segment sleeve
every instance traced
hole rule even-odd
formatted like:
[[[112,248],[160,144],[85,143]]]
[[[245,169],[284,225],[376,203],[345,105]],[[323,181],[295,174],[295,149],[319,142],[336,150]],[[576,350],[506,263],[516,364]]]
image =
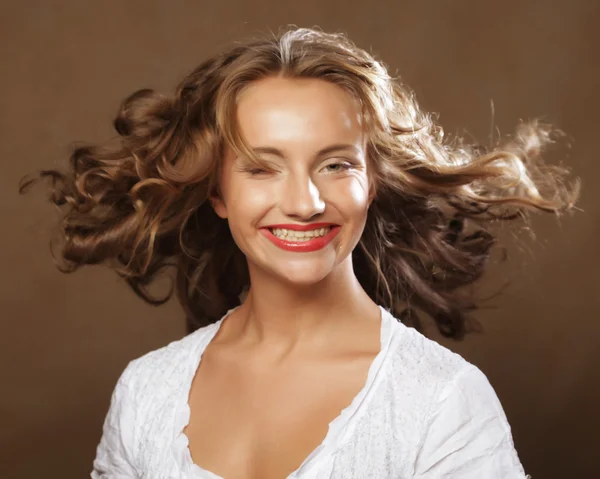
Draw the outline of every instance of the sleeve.
[[[102,436],[98,445],[91,475],[91,479],[121,479],[138,477],[136,471],[134,459],[135,441],[135,419],[136,407],[133,392],[134,367],[135,361],[131,361],[120,377],[112,394],[110,406],[104,421]]]
[[[415,464],[415,477],[425,479],[453,478],[458,479],[531,479],[529,475],[526,476],[515,449],[510,427],[497,395],[485,375],[477,368],[469,363],[445,389],[431,411],[427,428]]]

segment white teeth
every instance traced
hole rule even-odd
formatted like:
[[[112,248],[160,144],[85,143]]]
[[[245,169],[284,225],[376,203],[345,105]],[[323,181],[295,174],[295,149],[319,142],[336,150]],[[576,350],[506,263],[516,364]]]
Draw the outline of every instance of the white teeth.
[[[324,236],[330,231],[331,227],[326,227],[322,228],[308,231],[303,231],[291,230],[280,228],[276,228],[271,231],[276,236],[281,239],[285,239],[295,241],[308,241],[316,237]]]

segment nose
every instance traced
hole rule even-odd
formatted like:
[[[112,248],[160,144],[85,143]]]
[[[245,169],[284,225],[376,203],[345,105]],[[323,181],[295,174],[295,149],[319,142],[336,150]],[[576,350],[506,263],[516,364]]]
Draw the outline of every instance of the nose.
[[[309,174],[301,175],[290,174],[287,180],[284,184],[283,190],[281,193],[280,207],[283,213],[290,217],[296,218],[300,220],[308,220],[324,212],[325,208],[325,203],[321,197],[320,191],[312,179]]]

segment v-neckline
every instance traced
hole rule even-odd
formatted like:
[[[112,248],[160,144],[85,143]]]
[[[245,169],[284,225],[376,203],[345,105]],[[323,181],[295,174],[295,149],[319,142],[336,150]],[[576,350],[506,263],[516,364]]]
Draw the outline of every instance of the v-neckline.
[[[352,419],[362,410],[360,406],[368,399],[368,394],[374,385],[382,367],[384,358],[389,350],[389,343],[391,339],[391,327],[389,313],[380,305],[380,350],[373,360],[369,368],[365,384],[348,406],[341,411],[328,425],[328,430],[323,440],[304,460],[297,469],[290,473],[285,479],[298,479],[314,468],[337,450],[351,431],[347,427]],[[202,359],[203,354],[209,344],[218,332],[223,322],[238,307],[229,310],[220,320],[213,324],[204,339],[194,352],[195,357],[191,367],[191,371],[179,407],[181,421],[177,427],[180,431],[176,443],[185,449],[178,454],[183,453],[184,467],[198,479],[226,479],[204,468],[193,461],[189,447],[189,439],[183,430],[189,424],[190,416],[189,396],[193,379]]]

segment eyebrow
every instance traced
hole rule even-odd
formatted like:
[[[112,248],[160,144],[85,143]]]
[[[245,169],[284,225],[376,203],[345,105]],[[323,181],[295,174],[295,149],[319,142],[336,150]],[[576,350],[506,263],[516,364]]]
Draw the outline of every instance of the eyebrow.
[[[355,146],[350,144],[335,144],[329,146],[322,149],[317,152],[317,156],[322,156],[334,152],[338,151],[349,150],[356,154],[360,154],[362,150]],[[250,149],[255,153],[271,154],[282,158],[285,156],[283,152],[277,148],[264,146],[265,147],[260,146]]]

